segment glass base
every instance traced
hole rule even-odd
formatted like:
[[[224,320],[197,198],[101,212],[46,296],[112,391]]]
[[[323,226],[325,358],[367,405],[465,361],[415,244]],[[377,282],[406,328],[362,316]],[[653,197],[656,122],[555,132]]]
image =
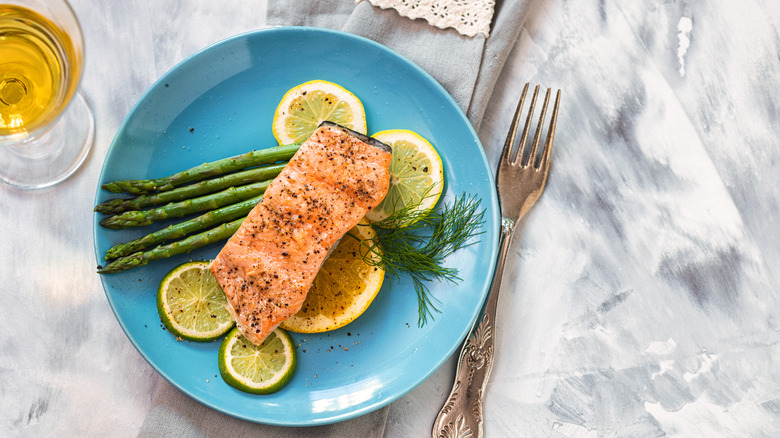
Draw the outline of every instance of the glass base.
[[[93,145],[95,126],[93,113],[90,104],[81,92],[77,92],[67,107],[57,120],[43,131],[33,136],[16,140],[12,138],[0,139],[0,182],[19,188],[28,189],[45,188],[63,181],[69,177],[82,165]]]

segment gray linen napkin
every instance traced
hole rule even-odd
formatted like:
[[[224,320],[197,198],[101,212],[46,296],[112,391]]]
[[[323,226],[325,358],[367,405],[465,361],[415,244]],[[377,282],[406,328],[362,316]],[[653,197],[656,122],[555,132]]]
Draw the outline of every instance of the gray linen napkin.
[[[374,40],[402,54],[432,75],[452,96],[464,111],[474,127],[478,128],[499,73],[522,28],[530,0],[497,1],[490,37],[486,38],[480,34],[474,37],[464,37],[452,29],[443,30],[429,26],[424,20],[411,20],[400,16],[393,10],[384,10],[371,6],[367,1],[356,4],[351,0],[269,0],[267,21],[269,25],[296,25],[338,29]],[[331,425],[299,428],[289,428],[257,424],[236,419],[213,410],[191,399],[163,380],[155,393],[149,412],[142,425],[138,436],[142,438],[204,438],[244,436],[284,438],[304,438],[309,437],[330,438],[345,437],[378,438],[383,436],[388,407],[355,419]]]
[[[506,59],[522,28],[531,0],[497,0],[489,39],[480,34],[473,37],[462,36],[452,29],[443,30],[430,26],[423,19],[411,20],[400,16],[396,11],[378,9],[366,1],[355,5],[349,0],[269,0],[267,22],[271,25],[311,26],[338,29],[368,38],[394,50],[412,61],[433,76],[450,94],[463,110],[477,131],[494,86]]]

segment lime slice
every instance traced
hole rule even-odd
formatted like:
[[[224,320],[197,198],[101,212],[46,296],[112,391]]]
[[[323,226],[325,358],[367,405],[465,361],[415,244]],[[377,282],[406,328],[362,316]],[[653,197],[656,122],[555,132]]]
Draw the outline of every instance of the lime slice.
[[[362,103],[354,94],[337,84],[321,80],[314,80],[299,85],[291,89],[284,95],[275,112],[273,123],[273,133],[279,144],[289,144],[302,142],[309,138],[321,123],[326,120],[365,134],[367,130],[365,113]]]
[[[440,157],[430,142],[415,132],[408,130],[387,130],[376,133],[372,137],[392,147],[392,160],[390,166],[390,188],[382,203],[367,214],[366,218],[373,223],[386,219],[395,212],[402,209],[408,209],[412,217],[420,217],[415,212],[426,212],[432,209],[439,200],[444,186],[443,165]],[[408,221],[394,224],[399,227],[409,225],[416,220]]]
[[[226,383],[242,391],[257,394],[269,394],[279,390],[291,379],[296,367],[296,351],[291,337],[284,329],[276,328],[258,347],[251,343],[236,328],[226,336],[220,347],[218,362],[220,372]]]
[[[178,338],[195,341],[212,341],[223,335],[233,327],[234,323],[225,294],[210,270],[210,261],[192,261],[180,265],[171,270],[163,279],[158,287],[157,300],[157,308],[161,319],[166,328]]]
[[[364,220],[348,232],[325,261],[317,274],[301,308],[296,314],[281,323],[280,327],[297,333],[317,333],[333,330],[344,326],[356,319],[368,308],[381,288],[384,277],[384,269],[366,263],[362,257],[369,249],[360,241],[374,237],[375,233],[367,221]],[[370,257],[378,263],[381,255],[373,252]]]

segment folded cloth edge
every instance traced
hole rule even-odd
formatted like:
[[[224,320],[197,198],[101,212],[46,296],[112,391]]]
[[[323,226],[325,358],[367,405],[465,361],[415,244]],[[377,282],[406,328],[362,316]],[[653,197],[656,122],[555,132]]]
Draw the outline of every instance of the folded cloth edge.
[[[467,116],[474,126],[475,130],[478,130],[494,88],[500,74],[512,49],[515,45],[524,26],[530,7],[531,0],[522,0],[524,1],[497,2],[494,16],[493,33],[492,38],[487,38],[480,68],[480,74],[477,79],[475,88],[470,102],[466,111]]]
[[[345,437],[382,438],[388,413],[386,408],[380,409],[359,417],[339,423],[302,427],[288,427],[255,423],[236,418],[212,409],[192,399],[165,380],[161,380],[147,415],[139,431],[138,438],[209,438],[243,436],[283,438],[341,438]]]

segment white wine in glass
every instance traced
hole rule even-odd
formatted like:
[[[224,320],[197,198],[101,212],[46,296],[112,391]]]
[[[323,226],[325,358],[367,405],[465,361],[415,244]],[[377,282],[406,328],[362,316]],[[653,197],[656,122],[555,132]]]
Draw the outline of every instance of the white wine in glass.
[[[74,173],[83,162],[92,146],[94,131],[94,119],[88,102],[78,90],[83,64],[83,37],[76,17],[66,0],[0,0],[0,181],[21,188],[36,188],[47,187],[63,180]]]

